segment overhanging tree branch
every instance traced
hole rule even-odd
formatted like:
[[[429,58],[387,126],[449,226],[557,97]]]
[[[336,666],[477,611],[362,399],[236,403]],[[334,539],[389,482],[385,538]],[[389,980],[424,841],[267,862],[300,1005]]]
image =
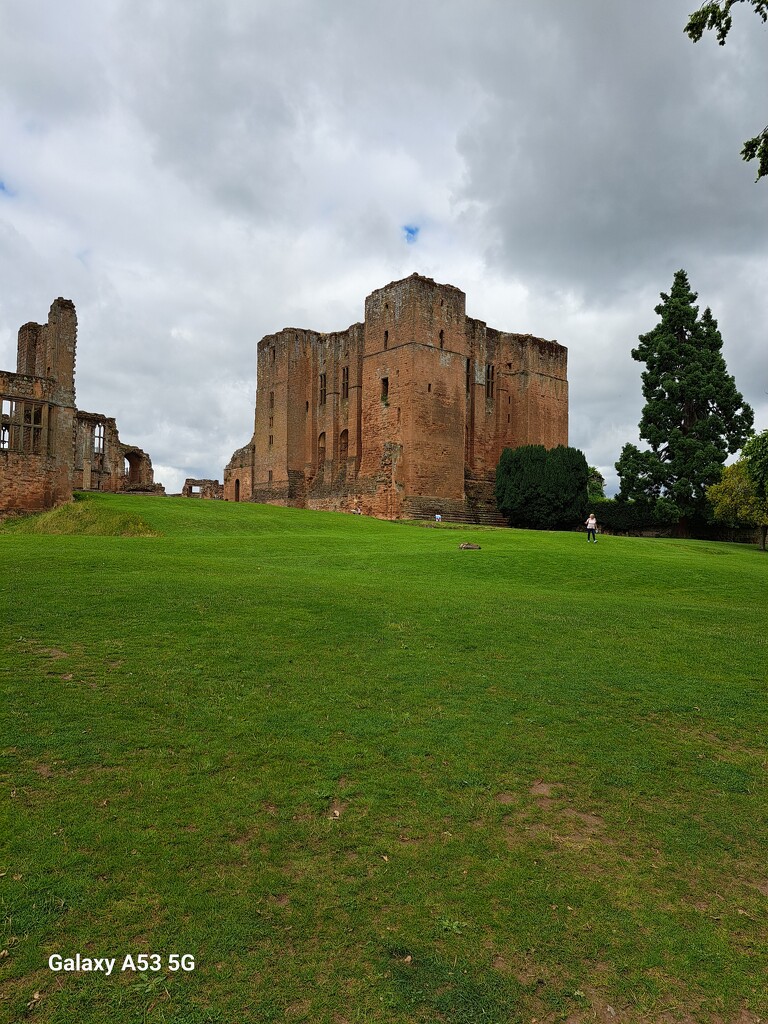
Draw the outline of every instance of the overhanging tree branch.
[[[719,45],[724,45],[732,26],[731,10],[736,3],[748,2],[764,23],[768,21],[768,0],[709,0],[691,15],[684,31],[693,42],[698,42],[706,31],[714,29]],[[748,162],[754,159],[758,159],[758,171],[756,181],[768,175],[768,124],[760,134],[744,143],[741,153],[742,159]]]

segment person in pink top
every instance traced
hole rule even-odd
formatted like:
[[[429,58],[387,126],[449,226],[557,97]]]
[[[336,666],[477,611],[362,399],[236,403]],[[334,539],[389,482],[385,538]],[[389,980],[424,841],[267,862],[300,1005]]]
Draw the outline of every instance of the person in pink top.
[[[588,518],[585,523],[587,530],[587,542],[590,543],[590,537],[596,544],[596,539],[597,521],[594,513],[590,513]]]

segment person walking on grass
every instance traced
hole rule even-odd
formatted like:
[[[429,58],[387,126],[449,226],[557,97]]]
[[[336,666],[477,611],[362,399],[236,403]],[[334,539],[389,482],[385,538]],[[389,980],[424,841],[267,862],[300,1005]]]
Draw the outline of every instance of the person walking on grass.
[[[596,544],[596,539],[597,521],[594,513],[590,513],[588,518],[585,523],[587,530],[587,542],[590,543],[590,537]]]

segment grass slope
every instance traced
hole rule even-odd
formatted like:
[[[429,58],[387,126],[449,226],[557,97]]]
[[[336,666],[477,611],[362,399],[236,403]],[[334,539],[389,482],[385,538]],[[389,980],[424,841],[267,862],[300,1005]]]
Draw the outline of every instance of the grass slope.
[[[747,546],[602,537],[589,547],[581,534],[452,530],[242,504],[103,495],[79,503],[108,531],[128,518],[156,536],[30,535],[14,524],[0,534],[2,712],[0,818],[1,1021],[173,1024],[298,1021],[320,1024],[621,1020],[756,1021],[768,1008],[766,822],[766,556]],[[52,973],[50,954],[118,957],[114,973]],[[161,970],[119,971],[126,953],[161,955]],[[170,971],[171,953],[194,955],[195,971]],[[481,543],[482,551],[459,551],[464,539]]]

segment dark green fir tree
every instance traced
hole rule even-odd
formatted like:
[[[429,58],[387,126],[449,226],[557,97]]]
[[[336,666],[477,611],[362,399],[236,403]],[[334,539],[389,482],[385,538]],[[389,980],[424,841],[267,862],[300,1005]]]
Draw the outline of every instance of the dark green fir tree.
[[[707,506],[706,489],[720,480],[721,470],[728,456],[739,450],[752,430],[753,413],[739,392],[722,356],[722,339],[709,307],[700,317],[685,271],[677,271],[670,294],[661,293],[662,302],[655,309],[661,320],[652,331],[639,337],[639,346],[632,350],[632,357],[647,366],[642,375],[645,404],[639,426],[640,437],[648,443],[650,450],[640,450],[632,444],[625,445],[616,466],[621,479],[620,498],[653,503],[661,497],[673,502],[680,514],[681,532],[685,533],[690,521],[704,517]]]

